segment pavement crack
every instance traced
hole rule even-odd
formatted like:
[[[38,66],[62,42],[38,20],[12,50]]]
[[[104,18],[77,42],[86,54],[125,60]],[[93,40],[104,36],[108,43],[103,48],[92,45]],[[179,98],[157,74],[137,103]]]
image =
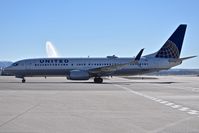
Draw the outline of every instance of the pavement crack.
[[[38,106],[39,106],[39,104],[35,104],[37,105],[32,106],[24,111],[24,112],[21,113],[8,120],[0,125],[0,127],[2,127],[7,124],[15,120],[26,113]]]
[[[187,118],[179,120],[175,122],[168,124],[163,127],[159,128],[149,132],[147,133],[157,133],[162,131],[168,128],[176,125],[191,119],[195,117],[187,117]]]

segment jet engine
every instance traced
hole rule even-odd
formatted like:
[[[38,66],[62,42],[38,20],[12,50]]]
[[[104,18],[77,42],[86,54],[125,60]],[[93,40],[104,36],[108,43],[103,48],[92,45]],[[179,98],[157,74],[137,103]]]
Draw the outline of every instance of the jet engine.
[[[88,72],[87,71],[79,70],[72,70],[67,78],[71,80],[88,80],[90,77]]]

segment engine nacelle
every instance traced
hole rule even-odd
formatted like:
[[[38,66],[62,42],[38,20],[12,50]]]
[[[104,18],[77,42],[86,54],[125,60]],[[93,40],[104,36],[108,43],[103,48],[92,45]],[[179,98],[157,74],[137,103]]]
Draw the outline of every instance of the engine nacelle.
[[[68,79],[73,80],[88,80],[90,77],[89,73],[87,71],[79,70],[73,70],[69,72],[71,73],[70,74],[68,78],[67,76]]]

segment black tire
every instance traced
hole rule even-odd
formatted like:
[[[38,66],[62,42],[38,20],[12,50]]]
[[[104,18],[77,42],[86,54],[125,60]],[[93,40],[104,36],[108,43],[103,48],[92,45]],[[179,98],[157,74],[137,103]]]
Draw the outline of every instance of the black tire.
[[[94,78],[94,83],[103,83],[103,79],[98,77],[99,78],[95,77],[97,78]]]
[[[24,79],[22,79],[22,83],[25,83],[27,81]]]

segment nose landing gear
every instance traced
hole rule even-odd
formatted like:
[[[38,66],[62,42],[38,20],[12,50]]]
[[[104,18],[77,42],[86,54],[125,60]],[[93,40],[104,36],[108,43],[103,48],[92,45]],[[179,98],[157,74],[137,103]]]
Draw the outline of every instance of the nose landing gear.
[[[22,83],[25,83],[26,82],[25,78],[22,78]]]

